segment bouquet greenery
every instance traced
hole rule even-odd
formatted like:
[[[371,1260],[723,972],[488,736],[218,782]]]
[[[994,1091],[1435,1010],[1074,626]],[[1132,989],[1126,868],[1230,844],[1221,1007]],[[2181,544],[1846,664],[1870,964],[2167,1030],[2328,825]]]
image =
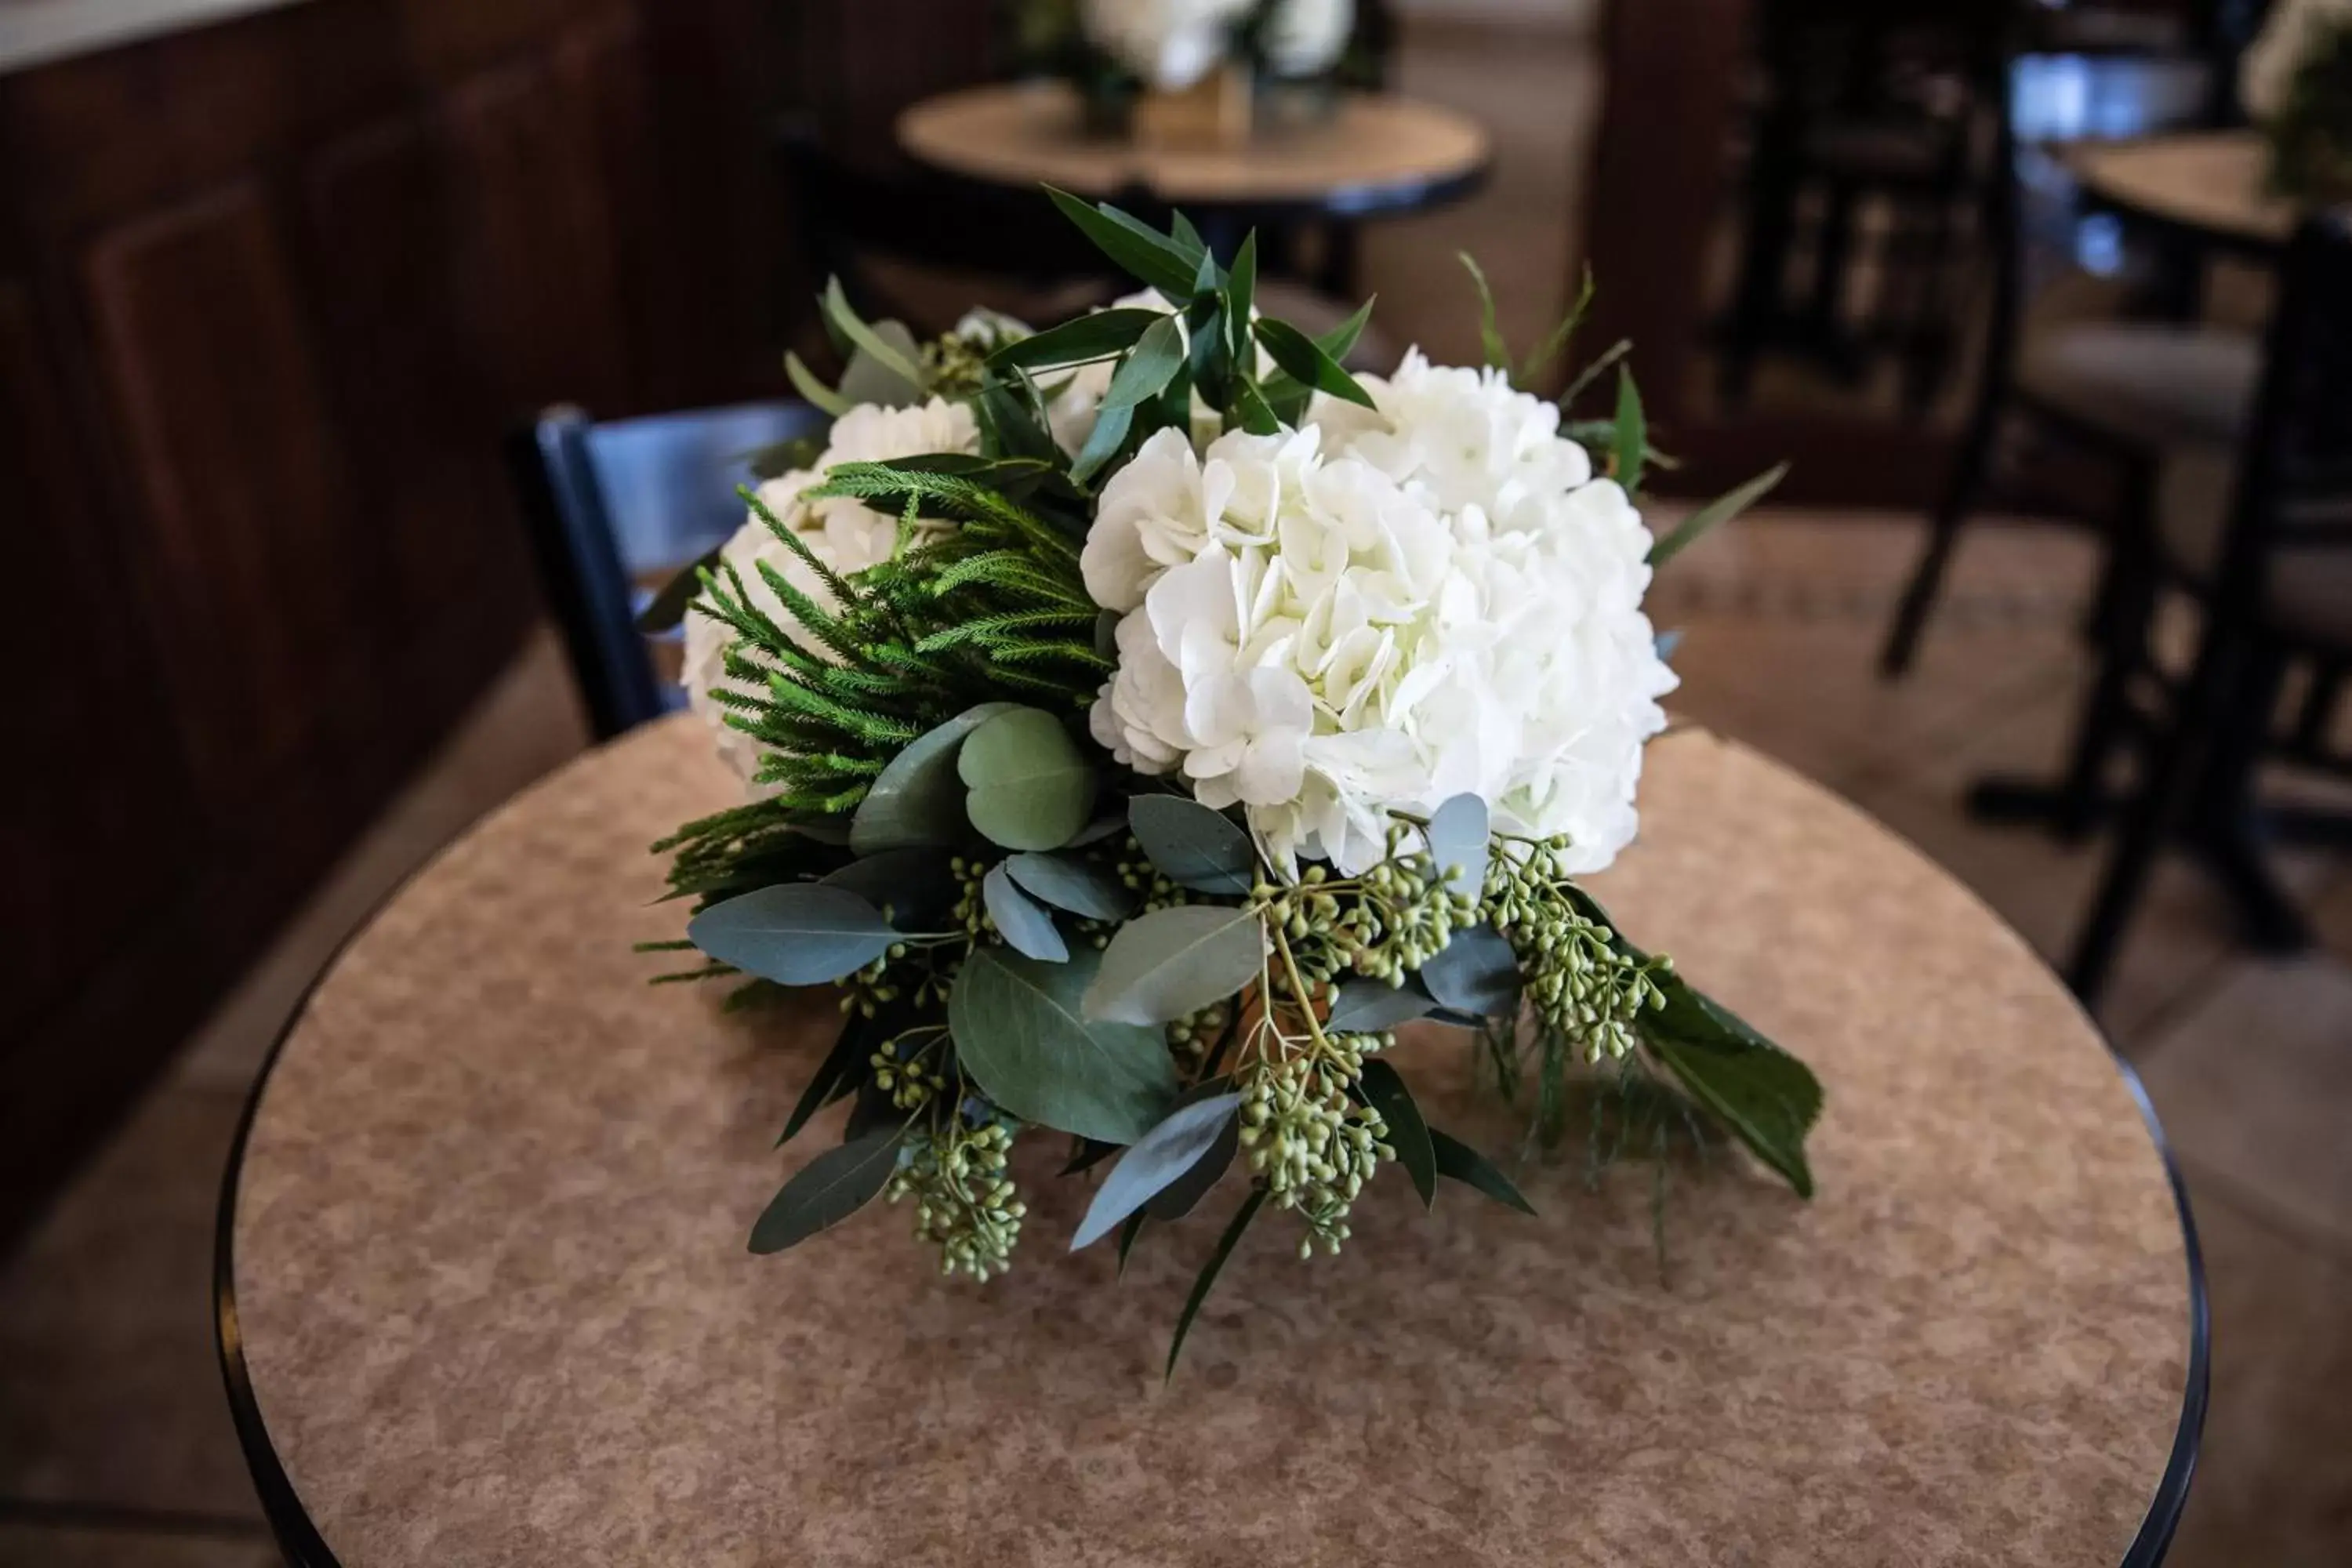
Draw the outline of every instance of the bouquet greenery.
[[[2305,203],[2329,203],[2352,198],[2352,16],[2329,16],[2312,18],[2305,32],[2304,51],[2288,81],[2284,99],[2264,125],[2270,151],[2269,184],[2273,194]]]
[[[688,584],[688,688],[751,797],[667,839],[674,894],[698,901],[685,941],[751,1000],[785,987],[838,986],[845,1026],[783,1129],[790,1140],[825,1105],[850,1100],[845,1141],[796,1173],[755,1225],[754,1252],[791,1247],[879,1197],[907,1204],[949,1273],[1004,1271],[1026,1215],[1009,1155],[1026,1134],[1067,1140],[1066,1175],[1111,1162],[1073,1246],[1176,1223],[1239,1166],[1246,1190],[1184,1307],[1170,1358],[1244,1228],[1271,1210],[1298,1225],[1301,1256],[1340,1247],[1362,1187],[1392,1163],[1428,1204],[1445,1178],[1527,1209],[1500,1167],[1426,1121],[1388,1052],[1397,1027],[1422,1019],[1470,1031],[1507,1090],[1534,1077],[1534,1134],[1559,1138],[1572,1079],[1599,1068],[1732,1136],[1808,1195],[1803,1141],[1822,1105],[1812,1075],[1626,936],[1575,879],[1605,867],[1633,837],[1640,758],[1675,680],[1640,604],[1654,567],[1770,488],[1769,474],[1654,540],[1630,499],[1654,457],[1634,384],[1621,372],[1614,419],[1563,424],[1562,405],[1520,390],[1487,299],[1483,369],[1435,367],[1415,352],[1385,379],[1342,368],[1370,308],[1319,340],[1255,310],[1255,241],[1222,265],[1180,217],[1168,234],[1055,192],[1060,208],[1152,292],[1042,332],[982,315],[930,345],[856,318],[835,286],[823,306],[850,366],[839,389],[791,362],[796,382],[836,417],[820,449],[781,454],[747,524]],[[1516,376],[1532,379],[1566,350],[1583,303]]]

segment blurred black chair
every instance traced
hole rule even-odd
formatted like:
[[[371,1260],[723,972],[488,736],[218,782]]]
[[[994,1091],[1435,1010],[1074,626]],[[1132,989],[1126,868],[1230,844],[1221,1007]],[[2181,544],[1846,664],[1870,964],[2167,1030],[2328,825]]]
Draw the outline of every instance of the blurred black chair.
[[[2271,836],[2352,844],[2352,817],[2264,810],[2256,795],[2256,768],[2268,754],[2352,778],[2352,759],[2326,749],[2328,721],[2352,647],[2352,210],[2311,218],[2288,250],[2246,441],[2231,458],[2187,457],[2167,475],[2147,563],[2154,578],[2193,593],[2205,609],[2201,640],[2184,680],[2158,678],[2141,641],[2110,647],[2107,662],[2125,667],[2128,683],[2157,689],[2159,711],[2133,717],[2150,735],[2148,773],[2125,812],[2116,850],[2073,959],[2068,978],[2086,1004],[2096,1001],[2158,852],[2179,833],[2223,879],[2263,946],[2290,950],[2308,941],[2300,913],[2272,881],[2260,852]],[[2279,735],[2275,724],[2291,666],[2315,663],[2319,669],[2288,732]]]
[[[2017,495],[2000,487],[2002,435],[2012,424],[2033,449],[2085,458],[2116,477],[2120,516],[2084,515],[2071,498],[2032,497],[2034,510],[2064,514],[2115,534],[2145,530],[2153,504],[2157,461],[2185,445],[2227,448],[2242,427],[2257,373],[2260,348],[2252,334],[2181,324],[2186,295],[2193,298],[2198,258],[2168,243],[2141,248],[2113,218],[2082,213],[2074,185],[2053,150],[2069,142],[2127,137],[2210,123],[2217,62],[2207,58],[2126,55],[2021,56],[2009,63],[1998,128],[1998,166],[2004,174],[1989,194],[1987,212],[1995,251],[1995,280],[1981,382],[1927,548],[1901,600],[1880,658],[1883,673],[1895,679],[1909,670],[1962,529],[1979,507]],[[2105,273],[2123,297],[2168,320],[2052,321],[2045,306],[2061,287]],[[2106,738],[2086,732],[2076,776],[2086,779]],[[2098,619],[2113,615],[2117,586],[2111,569]]]
[[[548,607],[559,625],[596,739],[607,740],[677,707],[683,695],[664,682],[636,617],[668,578],[732,536],[747,516],[735,488],[750,481],[755,454],[823,433],[826,417],[804,403],[778,401],[597,424],[575,408],[554,408],[510,441],[509,462]]]
[[[1874,0],[1769,0],[1756,10],[1758,72],[1749,122],[1740,251],[1731,304],[1717,330],[1718,396],[1727,408],[1744,406],[1756,365],[1765,354],[1796,355],[1855,385],[1891,356],[1906,415],[1924,417],[1949,381],[1957,355],[1951,321],[1968,280],[1982,265],[1963,227],[1993,174],[1986,153],[2008,23],[2003,6],[1990,0],[1919,0],[1899,6]],[[1851,296],[1862,277],[1875,282],[1870,311],[1858,319]],[[1791,298],[1790,258],[1803,257],[1809,273],[1800,297]]]

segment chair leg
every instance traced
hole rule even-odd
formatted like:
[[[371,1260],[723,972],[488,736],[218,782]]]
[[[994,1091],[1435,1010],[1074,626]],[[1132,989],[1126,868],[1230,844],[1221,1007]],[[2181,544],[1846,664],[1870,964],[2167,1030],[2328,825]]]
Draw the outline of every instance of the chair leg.
[[[1879,660],[1881,676],[1890,680],[1900,679],[1911,669],[1927,618],[1934,607],[1961,531],[1981,495],[1988,476],[2000,424],[2001,389],[1988,385],[1956,460],[1951,484],[1933,518],[1927,546],[1902,597]]]
[[[2157,600],[2156,575],[2144,534],[2130,531],[2111,542],[2100,596],[2098,669],[2076,729],[2070,763],[2056,800],[2053,826],[2066,840],[2081,840],[2097,826],[2106,807],[2106,782],[2111,762],[2126,740],[2131,716],[2130,691],[2133,679],[2147,664],[2147,639]]]
[[[2132,916],[2136,913],[2158,854],[2189,812],[2212,746],[2216,721],[2242,685],[2249,654],[2239,628],[2216,625],[2209,626],[2195,667],[2152,751],[2149,774],[2129,805],[2107,868],[2065,973],[2069,984],[2086,1008],[2095,1010]]]
[[[2308,921],[2272,872],[2264,850],[2267,837],[2257,796],[2257,770],[2268,744],[2289,661],[2275,646],[2263,646],[2251,655],[2244,679],[2225,710],[2216,714],[2210,760],[2197,786],[2195,839],[2200,856],[2231,898],[2249,944],[2265,953],[2286,954],[2305,951],[2313,940]]]

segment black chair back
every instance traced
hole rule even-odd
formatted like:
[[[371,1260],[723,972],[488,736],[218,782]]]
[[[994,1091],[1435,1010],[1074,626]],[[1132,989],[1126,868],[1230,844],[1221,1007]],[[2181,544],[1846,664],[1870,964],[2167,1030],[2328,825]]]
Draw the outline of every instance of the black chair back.
[[[510,443],[510,465],[539,570],[543,596],[562,632],[596,739],[609,739],[677,707],[677,693],[665,689],[637,616],[665,580],[731,536],[746,518],[736,487],[751,481],[751,458],[764,449],[823,432],[825,416],[806,404],[777,401],[598,424],[576,408],[552,409]]]
[[[2216,574],[2217,616],[2226,619],[2260,615],[2284,549],[2352,550],[2352,207],[2311,216],[2299,228],[2280,268],[2279,298],[2268,336],[2266,364],[2240,462],[2237,486]],[[2352,624],[2335,629],[2352,646]]]

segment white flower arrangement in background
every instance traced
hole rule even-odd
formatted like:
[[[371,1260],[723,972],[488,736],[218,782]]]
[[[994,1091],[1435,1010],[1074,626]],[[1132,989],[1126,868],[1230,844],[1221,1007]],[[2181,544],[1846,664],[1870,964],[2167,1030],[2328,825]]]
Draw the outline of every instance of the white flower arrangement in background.
[[[2334,29],[2352,24],[2352,0],[2275,0],[2256,39],[2248,47],[2240,62],[2240,96],[2249,117],[2258,122],[2270,121],[2286,108],[2294,80],[2309,57]]]
[[[1197,84],[1234,56],[1238,43],[1254,32],[1260,58],[1275,75],[1307,78],[1329,69],[1343,56],[1354,25],[1354,0],[1083,0],[1080,15],[1082,29],[1094,45],[1152,89],[1178,92]]]

